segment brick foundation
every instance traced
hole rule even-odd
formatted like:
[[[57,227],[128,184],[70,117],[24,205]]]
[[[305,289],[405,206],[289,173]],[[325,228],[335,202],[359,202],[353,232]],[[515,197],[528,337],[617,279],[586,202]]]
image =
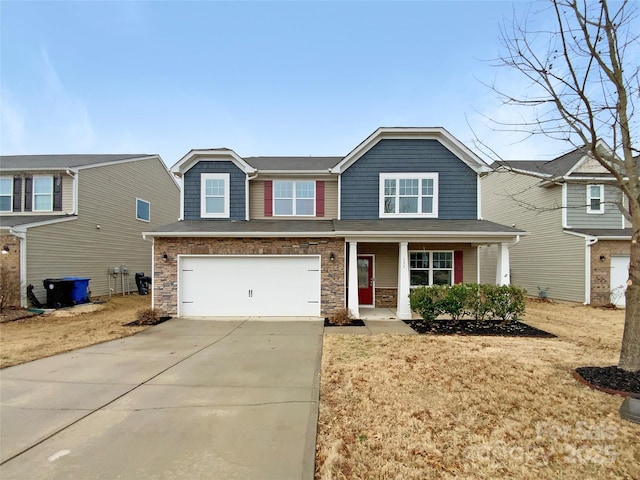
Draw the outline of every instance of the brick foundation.
[[[628,241],[602,240],[594,244],[591,248],[591,305],[608,305],[611,301],[610,297],[611,269],[611,256],[620,255],[630,255],[630,245]],[[600,259],[601,255],[605,258]]]
[[[306,238],[246,238],[242,239],[212,238],[181,238],[159,237],[154,240],[154,282],[153,286],[154,306],[160,315],[177,315],[177,256],[182,254],[217,255],[321,255],[321,316],[329,316],[334,310],[345,307],[344,284],[345,245],[342,240],[329,238],[310,239]],[[162,259],[165,252],[168,258],[166,262]],[[329,257],[333,252],[335,258],[332,262]]]
[[[6,306],[15,307],[20,306],[21,291],[20,280],[20,239],[12,235],[0,235],[0,249],[3,249],[5,245],[9,248],[9,252],[0,254],[0,260],[2,280],[2,288],[11,288],[12,290],[7,297],[8,299]]]

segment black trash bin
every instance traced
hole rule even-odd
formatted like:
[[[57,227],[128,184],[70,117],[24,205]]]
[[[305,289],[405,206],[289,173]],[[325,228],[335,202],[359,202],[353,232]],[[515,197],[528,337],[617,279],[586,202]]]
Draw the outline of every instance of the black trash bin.
[[[72,306],[75,304],[72,294],[75,282],[73,280],[57,279],[44,279],[43,285],[47,293],[47,306],[50,308],[58,308]]]
[[[135,280],[139,295],[148,295],[149,291],[149,286],[151,283],[151,277],[147,276],[142,272],[137,272],[135,275]]]

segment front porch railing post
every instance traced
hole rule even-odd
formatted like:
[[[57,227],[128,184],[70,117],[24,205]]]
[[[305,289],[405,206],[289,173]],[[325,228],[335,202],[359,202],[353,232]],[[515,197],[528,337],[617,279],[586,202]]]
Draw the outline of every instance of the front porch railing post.
[[[410,276],[409,269],[408,246],[408,242],[399,242],[398,272],[397,306],[397,316],[402,319],[411,319],[411,313],[409,297],[410,289]]]

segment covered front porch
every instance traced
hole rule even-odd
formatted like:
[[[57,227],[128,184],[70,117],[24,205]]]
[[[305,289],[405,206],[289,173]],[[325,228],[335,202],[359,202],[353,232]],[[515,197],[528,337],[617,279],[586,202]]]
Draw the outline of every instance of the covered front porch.
[[[420,239],[401,239],[395,242],[385,238],[380,239],[366,238],[345,238],[346,245],[347,307],[353,317],[370,320],[411,319],[413,315],[410,308],[409,295],[411,289],[421,285],[468,283],[479,283],[480,268],[478,250],[479,246],[490,244],[498,246],[499,254],[495,277],[496,284],[504,285],[510,283],[509,262],[509,248],[518,241],[517,236],[488,243],[486,239],[481,243],[470,241],[465,242],[458,238]]]

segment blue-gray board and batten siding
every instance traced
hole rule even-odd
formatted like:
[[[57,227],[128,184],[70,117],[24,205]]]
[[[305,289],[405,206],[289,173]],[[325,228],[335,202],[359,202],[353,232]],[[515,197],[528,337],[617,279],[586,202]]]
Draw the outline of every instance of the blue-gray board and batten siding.
[[[246,175],[232,161],[203,161],[199,162],[186,172],[184,176],[184,220],[201,220],[201,173],[230,173],[230,219],[216,219],[206,218],[206,220],[246,220],[246,214],[245,208],[246,204],[245,198],[246,186]]]
[[[477,173],[467,165],[438,141],[421,139],[401,140],[383,139],[367,152],[343,173],[341,179],[341,219],[379,219],[379,174],[400,172],[415,173],[439,173],[438,219],[477,219]]]

